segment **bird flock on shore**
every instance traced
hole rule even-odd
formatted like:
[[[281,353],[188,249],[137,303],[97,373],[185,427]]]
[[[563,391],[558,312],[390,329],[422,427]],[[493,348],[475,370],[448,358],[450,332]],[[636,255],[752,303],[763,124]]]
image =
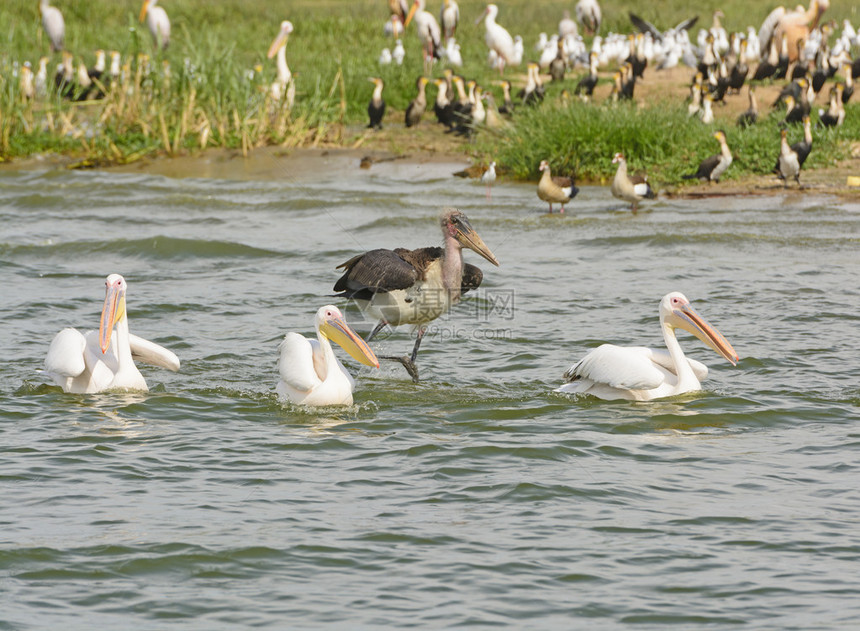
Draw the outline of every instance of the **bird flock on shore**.
[[[811,121],[826,84],[830,81],[828,106],[817,109],[818,126],[827,127],[841,126],[845,118],[844,104],[852,97],[855,78],[860,74],[860,55],[852,59],[852,52],[860,43],[856,30],[846,18],[839,33],[834,24],[821,21],[830,0],[812,0],[808,9],[778,7],[770,12],[759,29],[749,26],[745,32],[727,32],[722,25],[723,11],[714,11],[710,28],[700,28],[694,45],[689,33],[699,19],[694,16],[663,32],[632,12],[628,15],[636,32],[599,34],[603,14],[596,0],[580,0],[576,6],[576,21],[566,11],[558,24],[558,34],[542,34],[535,48],[536,60],[527,62],[525,83],[514,97],[512,82],[503,78],[505,69],[523,64],[524,42],[498,23],[499,7],[489,3],[476,22],[484,21],[488,66],[499,71],[500,80],[493,85],[501,89],[498,103],[491,89],[457,75],[455,69],[463,64],[455,38],[460,12],[454,0],[443,1],[438,23],[423,1],[390,0],[385,32],[396,38],[399,50],[410,21],[414,22],[424,61],[425,76],[431,73],[437,61],[443,66],[440,77],[430,82],[438,88],[433,108],[437,121],[450,132],[468,136],[483,128],[499,129],[511,124],[510,115],[516,107],[539,105],[545,99],[544,73],[549,72],[550,81],[564,82],[567,72],[583,71],[574,85],[561,91],[562,103],[577,99],[591,101],[603,70],[611,73],[611,89],[606,104],[633,100],[635,87],[648,67],[663,70],[685,65],[692,70],[687,111],[709,125],[714,123],[714,107],[746,89],[750,107],[737,118],[737,126],[745,129],[760,120],[755,86],[764,82],[787,81],[772,108],[784,128],[803,124],[803,140],[788,145],[788,130],[783,129],[781,146],[773,172],[787,185],[792,178],[800,187],[800,170],[812,149]],[[619,165],[610,190],[615,197],[629,202],[634,212],[642,199],[653,198],[654,192],[641,174],[629,176],[623,153],[617,153],[612,162]],[[683,177],[717,183],[734,160],[723,130],[711,132],[720,144],[720,152],[704,159],[696,171]],[[571,177],[552,177],[546,159],[540,165],[539,199],[563,207],[577,193]],[[380,129],[385,105],[381,79],[375,78],[376,87],[370,108],[372,128]],[[408,110],[407,126],[415,126],[426,108],[428,99],[422,83]],[[380,64],[391,63],[384,49]],[[579,29],[592,39],[589,47]]]
[[[424,65],[424,74],[415,80],[416,94],[403,114],[406,127],[417,127],[431,104],[437,121],[448,132],[469,138],[482,128],[501,130],[511,125],[514,108],[539,107],[546,97],[545,83],[549,80],[563,83],[560,100],[593,101],[599,82],[612,84],[603,106],[633,100],[636,85],[642,82],[646,68],[661,70],[687,66],[691,71],[687,113],[709,125],[714,123],[714,107],[746,89],[749,108],[738,117],[737,124],[742,129],[756,124],[760,116],[755,87],[763,82],[786,82],[772,108],[787,130],[786,137],[797,136],[793,125],[804,126],[803,139],[787,145],[780,141],[774,172],[787,186],[791,179],[800,184],[799,174],[813,144],[805,117],[819,127],[835,127],[845,122],[845,104],[853,97],[854,81],[860,74],[860,55],[851,57],[860,44],[856,31],[847,18],[839,30],[835,23],[821,21],[830,0],[811,0],[808,9],[777,7],[769,13],[758,29],[750,25],[744,32],[728,32],[722,25],[723,11],[714,11],[709,28],[699,28],[694,42],[691,38],[697,15],[663,31],[631,12],[632,33],[602,33],[603,14],[597,0],[578,0],[573,17],[566,11],[559,22],[557,35],[541,34],[529,61],[521,35],[513,36],[499,21],[500,7],[488,3],[474,24],[483,23],[488,67],[498,71],[500,79],[485,87],[456,73],[463,60],[456,37],[461,15],[456,0],[442,0],[437,18],[427,7],[427,0],[386,0],[388,15],[382,31],[396,40],[393,50],[383,49],[378,63],[402,64],[409,48],[403,44],[413,24]],[[128,85],[133,66],[116,51],[95,51],[95,65],[88,67],[65,50],[65,23],[61,11],[47,0],[38,0],[42,23],[52,52],[62,55],[51,82],[48,56],[40,58],[36,72],[27,61],[16,70],[23,99],[45,98],[52,89],[63,98],[82,101],[101,98],[116,85]],[[295,79],[287,63],[286,46],[294,24],[284,19],[266,55],[275,61],[276,77],[267,90],[273,102],[292,107],[296,97]],[[143,0],[139,20],[147,25],[157,51],[170,45],[171,29],[167,11],[154,0]],[[640,185],[641,173],[626,179],[626,161],[613,161],[619,165],[611,191],[634,208],[653,191]],[[693,176],[703,181],[718,182],[733,160],[723,132],[719,153],[703,160]],[[385,120],[384,82],[375,76],[368,108],[369,127],[380,130]],[[569,201],[561,184],[549,194],[551,178],[539,187],[539,199],[562,206]],[[153,71],[148,55],[138,55],[136,75],[148,76]],[[169,62],[162,60],[161,75],[169,82]],[[436,89],[433,100],[427,93],[428,85]],[[566,81],[575,72],[576,81]]]
[[[727,34],[720,24],[721,12],[714,13],[711,27],[700,31],[695,46],[688,37],[696,17],[663,32],[634,14],[629,15],[637,33],[600,35],[602,16],[596,0],[579,0],[575,20],[565,13],[559,24],[559,34],[539,40],[538,61],[528,61],[525,83],[514,98],[514,86],[504,75],[524,62],[524,44],[498,23],[499,7],[489,3],[476,22],[484,21],[488,65],[499,73],[500,104],[491,90],[454,72],[460,51],[455,39],[460,13],[455,0],[443,0],[438,23],[423,1],[386,0],[391,11],[383,30],[396,39],[393,52],[384,50],[379,63],[401,63],[407,53],[402,39],[414,21],[425,69],[415,83],[417,95],[404,113],[406,127],[419,125],[428,102],[427,85],[435,85],[434,114],[448,131],[468,137],[483,127],[504,127],[515,108],[537,106],[545,99],[543,71],[548,70],[552,81],[562,81],[571,70],[585,70],[571,93],[565,90],[562,98],[592,100],[602,69],[611,68],[610,104],[631,99],[648,66],[663,70],[685,64],[694,71],[690,86],[689,113],[712,123],[713,105],[741,92],[754,63],[753,81],[786,80],[776,104],[785,111],[775,172],[784,182],[799,181],[800,168],[812,149],[812,107],[827,82],[841,75],[830,91],[830,108],[817,112],[820,125],[840,125],[860,67],[860,58],[852,60],[850,51],[858,45],[857,35],[847,20],[838,36],[832,25],[820,23],[829,0],[812,0],[809,9],[773,9],[759,30]],[[463,249],[470,249],[497,267],[498,260],[462,212],[446,207],[440,218],[443,247],[379,249],[360,254],[338,266],[343,275],[333,284],[337,296],[351,300],[378,322],[365,340],[361,340],[335,305],[322,306],[315,315],[316,341],[290,332],[280,344],[278,396],[303,405],[351,405],[355,381],[333,353],[332,341],[364,365],[379,367],[379,358],[400,362],[417,383],[417,355],[428,325],[482,284],[483,271],[463,261]],[[731,344],[694,309],[686,297],[675,291],[663,297],[657,312],[668,353],[640,347],[599,346],[568,370],[558,392],[585,393],[608,399],[648,400],[698,390],[708,368],[684,356],[675,336],[676,329],[685,329],[734,365],[739,359]],[[129,333],[126,306],[127,285],[123,276],[112,274],[106,278],[106,294],[98,332],[61,331],[52,342],[45,364],[46,373],[67,392],[90,393],[118,389],[146,390],[146,383],[134,363],[135,359],[178,371],[179,360],[171,351]],[[64,23],[61,13],[46,0],[39,0],[43,23],[52,51],[63,54],[53,85],[61,97],[95,99],[126,71],[117,53],[111,53],[111,68],[106,70],[106,54],[99,50],[95,68],[74,67],[72,57],[64,48]],[[630,204],[635,213],[640,201],[656,197],[646,177],[628,173],[626,156],[619,150],[611,160],[618,167],[610,188],[612,195]],[[275,101],[295,99],[294,76],[286,63],[286,46],[294,25],[285,19],[267,54],[276,60],[277,77],[268,90]],[[562,210],[579,192],[572,176],[552,176],[548,159],[539,164],[538,198]],[[368,344],[385,326],[414,325],[417,338],[409,356],[377,356]],[[686,178],[717,182],[733,162],[724,130],[709,131],[721,147]],[[140,15],[160,50],[170,44],[170,21],[156,0],[144,0]],[[35,78],[28,65],[21,68],[21,95],[30,100],[47,87],[47,59],[42,60]],[[368,108],[370,127],[379,130],[385,117],[384,82],[376,76]],[[463,172],[490,187],[496,178],[496,163]],[[758,116],[754,85],[747,87],[751,109],[738,119],[739,126],[755,125]],[[790,145],[787,130],[797,123],[803,126],[803,140]],[[592,38],[590,48],[579,33],[579,27]],[[438,63],[444,66],[436,79],[430,79]]]

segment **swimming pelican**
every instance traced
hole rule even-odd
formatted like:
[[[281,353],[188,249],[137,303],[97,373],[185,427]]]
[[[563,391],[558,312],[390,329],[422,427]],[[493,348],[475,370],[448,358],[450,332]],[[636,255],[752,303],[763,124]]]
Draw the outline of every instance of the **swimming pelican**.
[[[471,225],[466,215],[454,208],[445,208],[440,219],[445,248],[429,247],[412,250],[400,248],[394,250],[376,249],[356,256],[337,267],[346,271],[333,287],[339,297],[353,298],[362,309],[380,321],[367,338],[369,342],[385,325],[414,324],[417,329],[416,341],[410,357],[380,357],[401,362],[414,380],[418,382],[418,371],[415,363],[419,347],[428,323],[443,315],[460,300],[462,294],[480,286],[483,276],[481,269],[463,262],[462,248],[471,249],[496,266],[498,261]]]
[[[701,382],[708,374],[708,368],[699,362],[686,358],[675,336],[675,328],[681,328],[691,333],[735,366],[739,357],[729,342],[694,310],[687,298],[679,292],[672,292],[662,298],[659,309],[661,329],[668,352],[642,347],[626,347],[604,344],[591,351],[564,374],[566,383],[558,388],[555,392],[590,394],[606,400],[622,399],[645,401],[701,390]]]
[[[499,59],[499,66],[500,74],[502,73],[506,64],[516,65],[514,45],[514,41],[509,32],[503,27],[496,23],[496,18],[499,10],[497,5],[493,4],[488,4],[483,13],[476,22],[476,24],[483,19],[485,26],[485,41],[489,49],[497,54]]]
[[[300,334],[292,332],[286,334],[279,347],[280,356],[278,366],[281,378],[276,387],[276,391],[281,399],[308,406],[349,405],[353,404],[354,379],[334,354],[330,341],[334,341],[360,363],[378,368],[379,364],[375,355],[365,342],[347,325],[341,311],[332,305],[319,308],[315,317],[317,340],[309,340]]]
[[[126,305],[127,283],[120,274],[110,274],[106,280],[106,295],[101,317],[99,331],[88,331],[85,335],[72,328],[63,329],[54,338],[49,348],[45,364],[45,371],[65,392],[90,394],[111,390],[148,390],[146,382],[134,363],[134,359],[175,371],[179,370],[181,364],[175,354],[159,345],[129,333]]]
[[[289,35],[293,32],[293,26],[290,21],[286,20],[281,22],[280,30],[278,34],[271,44],[266,57],[270,59],[277,55],[276,65],[277,69],[277,77],[270,87],[270,93],[273,100],[280,101],[288,84],[291,80],[292,76],[291,72],[287,64],[285,52]]]
[[[141,23],[146,19],[147,26],[153,38],[156,48],[164,50],[168,47],[170,39],[170,22],[166,12],[162,7],[156,6],[158,0],[144,0],[139,18]]]
[[[59,9],[49,5],[49,0],[40,0],[40,11],[42,18],[43,27],[51,43],[51,52],[58,52],[64,49],[65,26],[63,16]]]

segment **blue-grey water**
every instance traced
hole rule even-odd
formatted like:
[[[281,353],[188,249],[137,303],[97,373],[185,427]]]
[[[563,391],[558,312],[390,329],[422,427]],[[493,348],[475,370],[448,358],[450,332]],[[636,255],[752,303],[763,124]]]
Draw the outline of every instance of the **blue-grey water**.
[[[276,180],[178,179],[135,173],[33,171],[0,173],[0,620],[0,629],[471,628],[560,629],[856,629],[860,623],[860,287],[860,201],[815,193],[693,200],[659,198],[634,217],[602,187],[585,187],[563,216],[548,216],[532,185],[498,182],[488,203],[481,185],[449,177],[456,165],[385,163],[360,171],[355,158],[331,155],[311,174],[284,167]],[[438,210],[451,204],[463,210],[502,264],[496,269],[469,251],[464,258],[485,270],[484,285],[435,326],[418,355],[423,382],[415,386],[399,364],[364,369],[338,350],[358,378],[354,407],[312,410],[279,403],[274,393],[278,341],[289,330],[311,335],[316,308],[329,303],[337,265],[359,252],[378,247],[438,245]],[[701,393],[650,403],[607,402],[553,393],[570,364],[601,342],[662,346],[656,305],[671,290],[680,290],[734,345],[742,359],[735,368],[687,334],[679,336],[686,352],[712,369]],[[39,374],[52,335],[64,327],[97,328],[107,273],[126,276],[131,331],[173,349],[184,363],[178,374],[143,366],[150,393],[67,395]],[[403,353],[413,345],[408,328],[371,344],[378,353]],[[368,330],[351,307],[347,319]]]

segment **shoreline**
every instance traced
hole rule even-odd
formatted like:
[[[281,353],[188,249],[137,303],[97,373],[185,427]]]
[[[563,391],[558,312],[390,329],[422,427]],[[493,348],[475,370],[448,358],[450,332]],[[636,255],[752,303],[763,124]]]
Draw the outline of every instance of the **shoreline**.
[[[460,151],[418,145],[407,148],[402,144],[394,145],[388,139],[380,138],[357,146],[323,146],[285,149],[276,145],[251,149],[245,157],[240,149],[209,148],[180,156],[156,155],[125,164],[82,166],[79,158],[59,154],[41,155],[0,163],[0,172],[8,171],[82,169],[108,172],[158,175],[174,178],[202,178],[240,180],[274,180],[286,177],[306,179],[332,168],[357,168],[372,169],[377,165],[395,163],[406,165],[434,165],[460,169],[475,162],[465,147]],[[704,198],[709,197],[820,193],[860,198],[860,155],[828,168],[803,171],[800,189],[792,183],[786,188],[774,175],[749,175],[719,183],[700,183],[664,187],[657,183],[658,194],[671,198]],[[610,178],[595,181],[585,180],[576,182],[582,185],[609,186]]]

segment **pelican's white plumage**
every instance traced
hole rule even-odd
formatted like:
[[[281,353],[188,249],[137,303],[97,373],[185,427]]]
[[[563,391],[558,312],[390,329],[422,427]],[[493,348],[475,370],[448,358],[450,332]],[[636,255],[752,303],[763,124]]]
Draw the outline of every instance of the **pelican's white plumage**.
[[[140,22],[146,21],[147,26],[151,34],[157,49],[165,49],[169,46],[171,28],[169,19],[167,13],[162,7],[156,6],[158,0],[144,0],[140,15]]]
[[[559,392],[589,394],[607,400],[621,399],[645,401],[701,390],[701,380],[707,378],[708,370],[703,364],[686,358],[675,336],[675,328],[681,328],[693,334],[735,366],[739,358],[729,342],[694,310],[685,296],[678,291],[665,295],[660,304],[660,323],[668,353],[644,347],[623,347],[605,344],[591,351],[565,373],[566,383],[555,391]]]
[[[96,393],[108,390],[148,390],[146,382],[134,363],[135,359],[174,371],[179,370],[180,362],[174,353],[154,343],[130,334],[126,310],[126,283],[123,277],[117,274],[110,274],[106,280],[106,296],[102,312],[99,331],[90,331],[84,334],[72,328],[65,328],[57,334],[50,345],[45,362],[45,371],[66,393]]]
[[[297,333],[287,333],[279,347],[280,358],[278,364],[280,379],[275,389],[281,399],[295,403],[310,406],[351,405],[355,382],[353,378],[334,354],[330,341],[334,341],[361,363],[379,368],[379,364],[375,354],[367,345],[346,323],[340,310],[329,304],[319,309],[315,317],[317,340],[310,340]]]
[[[51,48],[52,52],[58,52],[64,49],[65,28],[64,19],[60,10],[49,5],[49,0],[40,0],[40,11],[42,18],[43,27],[51,43]]]
[[[271,44],[266,56],[270,59],[277,56],[276,62],[277,74],[275,81],[270,85],[270,93],[274,101],[280,101],[283,96],[286,92],[292,78],[292,74],[288,66],[286,59],[286,48],[289,36],[294,30],[292,23],[288,19],[281,22],[278,34]]]

